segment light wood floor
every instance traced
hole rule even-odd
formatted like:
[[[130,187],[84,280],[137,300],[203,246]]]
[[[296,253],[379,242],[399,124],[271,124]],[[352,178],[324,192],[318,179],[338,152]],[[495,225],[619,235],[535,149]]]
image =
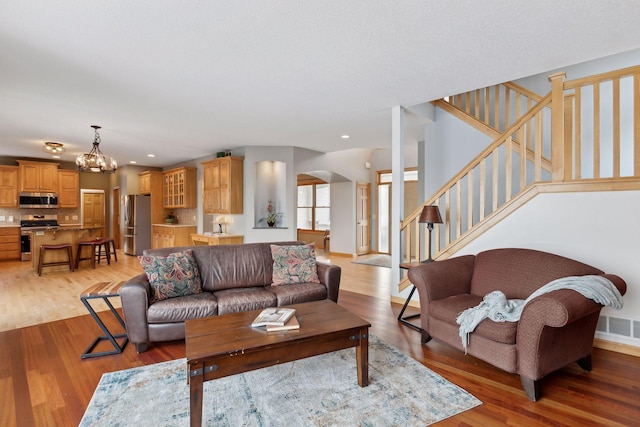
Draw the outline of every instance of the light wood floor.
[[[121,255],[118,263],[72,273],[44,273],[40,279],[22,263],[0,263],[0,286],[4,332],[0,332],[0,426],[77,426],[103,373],[185,357],[184,342],[154,343],[146,353],[136,354],[134,346],[128,345],[122,354],[82,360],[79,355],[100,331],[80,303],[78,294],[94,281],[123,280],[141,271],[136,258]],[[334,257],[329,260],[343,267],[339,304],[372,323],[371,332],[479,398],[484,405],[443,421],[440,425],[453,426],[506,425],[528,426],[545,425],[568,426],[586,425],[623,426],[640,425],[640,358],[595,348],[593,354],[593,371],[585,374],[575,363],[543,379],[543,398],[537,403],[529,402],[521,387],[519,378],[433,340],[426,346],[421,345],[419,333],[398,323],[396,318],[401,306],[389,302],[389,269],[351,263],[351,258]],[[109,327],[115,329],[114,321],[104,316]],[[32,321],[34,326],[25,327],[17,326]]]
[[[108,265],[104,260],[92,270],[88,262],[83,262],[78,270],[71,273],[66,266],[44,268],[41,276],[32,270],[30,262],[13,261],[0,263],[0,330],[4,331],[88,314],[78,296],[93,283],[105,281],[123,281],[143,272],[137,257],[125,255],[118,251],[118,261]],[[318,260],[348,266],[342,273],[341,289],[387,299],[390,293],[391,270],[387,268],[373,268],[369,266],[351,263],[352,257],[332,257],[325,255],[321,249],[318,253]],[[107,306],[97,301],[93,301],[96,311],[107,310]],[[119,299],[113,299],[114,307],[120,307]],[[374,269],[375,283],[372,287],[371,276]]]

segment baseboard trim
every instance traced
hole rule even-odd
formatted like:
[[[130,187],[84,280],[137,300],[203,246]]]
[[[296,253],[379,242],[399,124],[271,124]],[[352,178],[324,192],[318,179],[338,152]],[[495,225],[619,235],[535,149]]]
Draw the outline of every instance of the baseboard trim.
[[[594,338],[594,347],[602,349],[616,352],[633,356],[640,357],[640,348],[632,345],[620,343],[604,340],[600,338]]]

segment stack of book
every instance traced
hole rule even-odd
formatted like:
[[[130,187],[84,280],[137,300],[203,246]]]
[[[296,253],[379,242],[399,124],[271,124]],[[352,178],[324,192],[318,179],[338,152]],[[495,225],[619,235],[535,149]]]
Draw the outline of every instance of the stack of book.
[[[300,325],[295,315],[295,309],[291,308],[267,308],[262,311],[251,324],[252,327],[264,327],[267,332],[294,330],[299,329]]]

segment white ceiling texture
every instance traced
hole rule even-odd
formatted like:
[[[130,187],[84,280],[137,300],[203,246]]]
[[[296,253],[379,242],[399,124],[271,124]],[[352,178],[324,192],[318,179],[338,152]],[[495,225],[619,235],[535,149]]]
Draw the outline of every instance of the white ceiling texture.
[[[90,150],[94,135],[90,125],[101,125],[102,150],[123,165],[132,160],[147,166],[165,166],[243,146],[296,146],[326,152],[357,148],[390,147],[392,107],[400,105],[409,107],[452,94],[519,78],[640,47],[640,3],[636,0],[486,0],[482,1],[422,0],[192,0],[188,1],[150,0],[1,0],[0,9],[0,155],[48,158],[41,150],[44,141],[62,142],[67,150],[62,160],[74,161],[76,153]],[[420,138],[421,128],[408,122],[407,138]]]

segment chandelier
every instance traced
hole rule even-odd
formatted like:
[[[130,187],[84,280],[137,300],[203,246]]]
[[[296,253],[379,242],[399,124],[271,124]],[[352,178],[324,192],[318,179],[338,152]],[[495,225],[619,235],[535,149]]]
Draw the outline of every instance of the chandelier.
[[[64,145],[61,143],[48,141],[44,143],[42,150],[46,153],[51,155],[55,158],[60,158],[60,155],[65,152]]]
[[[117,168],[117,164],[116,160],[103,154],[99,147],[101,140],[98,131],[102,126],[91,125],[95,132],[95,136],[92,149],[89,153],[82,153],[77,156],[76,160],[76,164],[81,172],[88,170],[92,172],[107,172],[111,173],[115,172]]]

